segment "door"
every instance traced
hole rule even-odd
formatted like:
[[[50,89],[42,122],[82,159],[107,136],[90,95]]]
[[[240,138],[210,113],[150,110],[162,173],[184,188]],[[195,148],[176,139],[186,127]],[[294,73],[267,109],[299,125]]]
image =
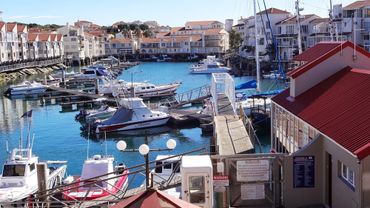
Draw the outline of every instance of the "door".
[[[185,200],[191,203],[201,207],[211,207],[210,196],[210,178],[208,174],[190,174],[186,176],[187,178],[186,190],[184,191],[185,195]]]
[[[332,158],[331,154],[330,154],[326,152],[326,159],[325,157],[326,163],[326,204],[330,207],[332,207]]]

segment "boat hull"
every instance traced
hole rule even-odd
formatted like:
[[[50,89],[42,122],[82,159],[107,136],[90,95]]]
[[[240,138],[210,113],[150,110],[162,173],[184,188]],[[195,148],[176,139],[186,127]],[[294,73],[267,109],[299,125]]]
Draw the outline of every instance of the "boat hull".
[[[79,178],[74,182],[75,184],[71,186],[67,186],[67,187],[63,193],[63,199],[67,200],[68,201],[83,200],[87,200],[87,201],[91,200],[104,199],[108,197],[110,197],[114,195],[117,196],[122,196],[125,190],[127,189],[128,185],[128,170],[126,170],[122,176],[118,180],[115,186],[110,189],[97,189],[93,190],[88,187],[80,187],[80,183],[78,182]],[[76,187],[75,189],[73,188]]]
[[[195,69],[194,71],[194,68],[191,72],[191,73],[196,74],[205,74],[220,73],[226,73],[230,71],[230,69],[228,68],[216,68],[218,69],[212,68],[214,69]]]
[[[16,89],[9,89],[8,92],[10,96],[23,95],[35,94],[44,93],[46,91],[46,87],[39,87],[37,88],[32,88]]]
[[[102,132],[108,132],[121,131],[137,129],[148,128],[152,127],[161,126],[165,125],[168,121],[169,120],[169,116],[166,117],[153,119],[147,120],[136,121],[132,121],[106,126],[99,126],[98,124],[96,131],[97,133]]]

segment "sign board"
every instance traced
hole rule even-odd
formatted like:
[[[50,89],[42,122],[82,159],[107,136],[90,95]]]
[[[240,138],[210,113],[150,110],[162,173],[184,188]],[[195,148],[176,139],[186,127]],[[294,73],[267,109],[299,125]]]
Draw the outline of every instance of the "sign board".
[[[244,200],[252,200],[265,199],[265,185],[263,184],[242,184],[241,187],[241,199]]]
[[[270,167],[269,160],[244,160],[242,161],[237,161],[236,166],[237,164],[237,181],[242,182],[264,181],[269,181],[269,173]]]
[[[229,177],[226,175],[214,175],[213,178],[213,186],[218,187],[222,187],[229,186]]]
[[[314,187],[315,181],[315,167],[314,169],[315,164],[315,160],[314,156],[297,156],[293,157],[293,182],[294,188],[309,188]]]

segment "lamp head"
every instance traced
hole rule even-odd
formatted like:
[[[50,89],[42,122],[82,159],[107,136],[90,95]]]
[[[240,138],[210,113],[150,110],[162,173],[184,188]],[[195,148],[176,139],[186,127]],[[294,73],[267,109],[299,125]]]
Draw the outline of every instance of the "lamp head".
[[[147,155],[149,153],[150,149],[148,145],[144,144],[142,144],[139,148],[139,153],[142,155]]]
[[[117,141],[116,147],[118,150],[123,151],[127,148],[127,145],[125,141],[121,140],[118,142]]]
[[[176,146],[176,141],[173,139],[169,139],[166,143],[167,148],[173,150]]]

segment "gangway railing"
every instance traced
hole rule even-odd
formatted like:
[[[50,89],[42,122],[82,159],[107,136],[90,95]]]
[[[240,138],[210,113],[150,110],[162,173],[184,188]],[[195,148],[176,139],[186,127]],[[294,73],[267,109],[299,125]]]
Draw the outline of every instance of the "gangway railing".
[[[211,97],[211,86],[209,85],[203,85],[203,86],[181,93],[180,93],[175,96],[164,99],[159,102],[159,105],[164,105],[169,107],[172,108],[180,107],[186,104],[197,102],[201,101],[207,98]]]

